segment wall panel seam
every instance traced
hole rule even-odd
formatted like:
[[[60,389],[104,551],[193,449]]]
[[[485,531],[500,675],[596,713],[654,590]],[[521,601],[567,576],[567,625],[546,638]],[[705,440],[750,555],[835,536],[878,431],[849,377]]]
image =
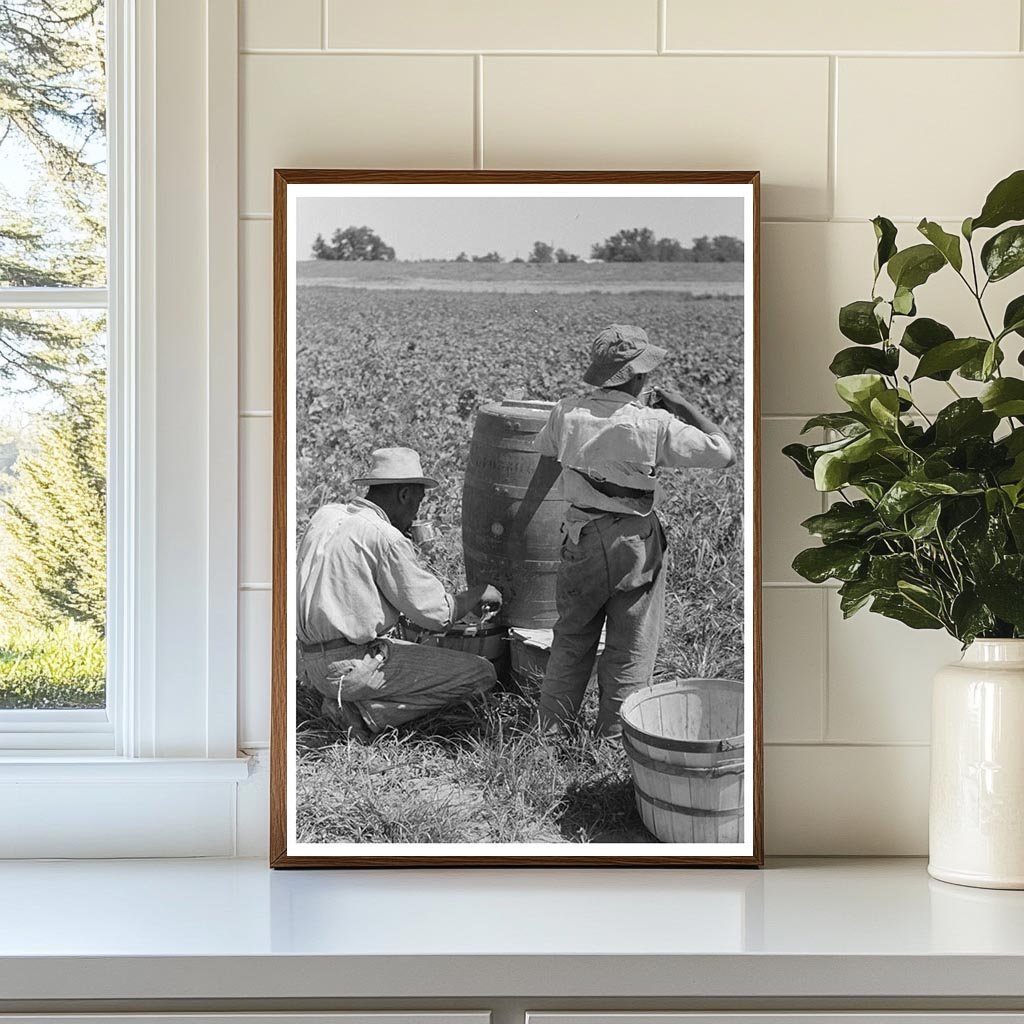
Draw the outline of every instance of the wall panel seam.
[[[838,60],[834,56],[829,58],[828,91],[827,116],[827,164],[826,173],[829,219],[834,218],[836,203],[836,186],[838,163]]]
[[[846,740],[809,741],[787,740],[766,740],[764,746],[778,748],[811,748],[827,750],[832,749],[926,749],[930,747],[930,743],[926,741],[868,741]]]
[[[810,50],[757,50],[745,49],[723,50],[680,49],[660,51],[656,48],[616,49],[551,49],[529,48],[506,49],[494,48],[403,48],[341,47],[240,47],[239,54],[253,56],[276,55],[316,56],[460,56],[539,57],[565,58],[570,57],[652,57],[761,58],[767,60],[800,58],[815,59],[825,58],[895,60],[938,59],[991,60],[1022,59],[1021,49],[992,51],[885,51],[824,49]]]
[[[481,170],[484,166],[484,58],[480,53],[474,56],[473,79],[473,151],[474,167]]]
[[[658,54],[664,54],[667,49],[667,0],[657,0],[657,25],[656,30],[657,34],[656,45]]]
[[[321,50],[327,50],[329,43],[329,0],[321,0]]]
[[[822,617],[821,646],[820,650],[821,658],[819,686],[820,698],[819,733],[822,742],[827,741],[829,730],[830,702],[829,669],[830,647],[828,604],[830,597],[828,589],[822,588],[820,597],[822,610]]]
[[[463,48],[459,49],[441,48],[430,49],[414,48],[358,48],[244,47],[238,52],[248,56],[368,56],[453,57],[478,55],[512,57],[554,57],[559,58],[583,56],[602,57],[656,57],[660,55],[657,49],[647,48],[612,50],[614,49],[522,49],[512,50],[484,48]],[[774,54],[756,53],[748,55],[770,57]],[[675,54],[672,56],[693,56],[697,54]]]

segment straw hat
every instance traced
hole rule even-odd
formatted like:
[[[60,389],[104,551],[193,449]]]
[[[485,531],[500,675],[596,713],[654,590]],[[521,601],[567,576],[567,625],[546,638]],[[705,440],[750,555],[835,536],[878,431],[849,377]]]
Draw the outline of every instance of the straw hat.
[[[423,474],[419,453],[409,448],[401,447],[376,449],[371,453],[372,467],[368,475],[352,480],[354,486],[371,486],[389,484],[421,484],[427,488],[438,487],[438,481]]]

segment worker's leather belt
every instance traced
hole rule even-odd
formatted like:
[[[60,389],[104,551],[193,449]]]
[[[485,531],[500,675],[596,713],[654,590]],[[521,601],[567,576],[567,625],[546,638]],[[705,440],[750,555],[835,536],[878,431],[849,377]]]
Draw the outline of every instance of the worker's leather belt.
[[[346,647],[354,646],[351,642],[344,638],[339,638],[325,642],[305,643],[300,643],[300,648],[303,653],[322,653]]]
[[[632,488],[616,484],[610,481],[600,480],[580,471],[575,470],[582,475],[593,488],[606,497],[617,499],[629,498],[634,499],[641,499],[650,498],[654,495],[652,490]]]

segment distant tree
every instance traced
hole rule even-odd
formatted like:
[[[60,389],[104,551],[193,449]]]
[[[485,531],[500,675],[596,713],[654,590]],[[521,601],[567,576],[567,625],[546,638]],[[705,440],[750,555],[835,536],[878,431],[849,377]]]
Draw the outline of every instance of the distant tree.
[[[465,251],[461,251],[455,258],[455,262],[470,262],[469,257]]]
[[[574,263],[579,261],[579,257],[578,254],[571,253],[563,248],[558,248],[554,254],[555,261],[559,263]]]
[[[622,229],[601,244],[595,244],[592,249],[592,257],[610,262],[642,262],[656,259],[656,239],[653,231],[648,228]]]
[[[313,243],[312,248],[314,258],[325,260],[334,258],[330,247],[321,234],[318,233]]]
[[[16,197],[0,184],[0,286],[27,287],[84,286],[105,284],[106,173],[96,156],[106,133],[106,110],[104,6],[102,0],[4,0],[0,5],[0,147],[9,146],[2,156],[39,179],[27,198]],[[29,389],[67,395],[68,372],[93,363],[97,353],[84,350],[83,339],[28,310],[0,309],[0,392],[11,379],[17,390]]]
[[[472,258],[472,262],[477,263],[503,263],[503,258],[496,250],[482,255],[474,255]]]
[[[542,241],[535,241],[528,262],[536,264],[546,264],[554,261],[554,250],[552,246]]]
[[[514,264],[521,264],[525,262],[520,256],[515,256],[510,262]]]
[[[714,250],[707,235],[694,239],[693,245],[691,250],[693,262],[710,262],[714,261]]]
[[[102,635],[105,629],[106,526],[106,463],[105,382],[99,373],[78,388],[67,410],[50,416],[48,426],[38,438],[34,451],[23,451],[14,465],[9,487],[0,502],[0,548],[4,570],[0,582],[0,606],[7,606],[16,616],[51,625],[69,617],[90,624]]]
[[[744,246],[742,240],[731,236],[719,235],[714,238],[711,244],[713,259],[718,262],[742,262],[744,258]]]
[[[655,250],[655,259],[660,262],[682,262],[686,261],[688,255],[687,251],[678,240],[671,238],[659,238],[656,243]]]
[[[390,261],[395,259],[395,251],[367,226],[351,226],[343,230],[338,228],[334,232],[328,246],[319,234],[313,245],[313,253],[316,258],[321,259],[348,261]]]

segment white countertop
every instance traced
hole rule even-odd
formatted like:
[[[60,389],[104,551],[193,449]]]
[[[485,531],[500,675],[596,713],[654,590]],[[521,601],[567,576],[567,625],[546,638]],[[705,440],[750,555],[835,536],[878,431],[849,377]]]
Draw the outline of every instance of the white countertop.
[[[819,996],[1024,997],[1024,894],[967,889],[931,880],[917,859],[794,859],[770,861],[766,869],[568,869],[271,871],[261,861],[231,860],[64,862],[7,862],[0,865],[0,1000],[173,998],[187,992],[192,998],[401,998]]]

